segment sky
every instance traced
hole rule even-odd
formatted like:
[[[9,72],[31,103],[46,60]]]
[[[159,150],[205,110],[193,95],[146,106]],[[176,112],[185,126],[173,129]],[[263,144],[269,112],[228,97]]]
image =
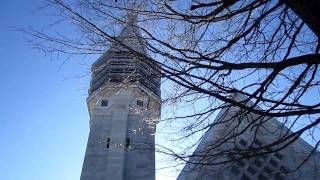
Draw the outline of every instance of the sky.
[[[90,79],[90,64],[96,60],[97,56],[74,58],[64,62],[65,57],[52,57],[32,48],[26,41],[26,35],[13,29],[34,27],[40,29],[49,26],[55,18],[47,15],[45,11],[38,10],[42,5],[43,0],[9,0],[1,2],[0,11],[0,90],[0,140],[1,144],[0,153],[0,174],[2,180],[79,180],[89,131],[89,116],[86,103],[87,91]],[[172,170],[168,169],[157,170],[157,180],[166,180],[175,179],[180,168]],[[168,165],[169,160],[157,154],[157,168]],[[57,28],[63,29],[66,34],[76,33],[72,28],[57,24]],[[166,133],[159,124],[157,132],[161,135]]]
[[[12,30],[12,27],[25,28],[32,26],[39,27],[50,23],[50,18],[43,13],[34,11],[41,6],[41,0],[12,0],[1,2],[0,11],[0,80],[1,84],[0,93],[0,123],[0,139],[1,143],[0,154],[0,172],[2,180],[79,180],[89,129],[88,125],[89,119],[86,104],[86,91],[90,77],[76,78],[76,76],[89,73],[89,63],[95,59],[79,59],[79,61],[68,61],[63,66],[61,61],[44,54],[34,49],[27,43],[23,34]]]
[[[0,139],[1,143],[0,154],[0,172],[2,180],[79,180],[89,131],[89,117],[86,103],[87,91],[90,79],[90,64],[95,61],[97,57],[82,57],[66,61],[64,57],[52,57],[39,51],[26,42],[27,35],[14,30],[18,28],[47,28],[55,18],[48,15],[46,11],[38,10],[43,5],[41,0],[12,0],[1,2],[0,11],[0,81],[1,85],[0,92],[0,123]],[[175,179],[180,170],[173,170],[164,169],[157,171],[157,180],[163,180]],[[63,28],[65,33],[76,33],[71,28],[59,25],[55,28]],[[168,159],[157,156],[158,160],[157,165],[163,163],[167,165]]]

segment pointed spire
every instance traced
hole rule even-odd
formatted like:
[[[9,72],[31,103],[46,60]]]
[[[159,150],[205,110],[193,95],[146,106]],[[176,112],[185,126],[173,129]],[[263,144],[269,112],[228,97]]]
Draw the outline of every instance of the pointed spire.
[[[133,37],[139,35],[140,35],[140,34],[137,27],[137,13],[131,12],[127,12],[127,16],[126,17],[127,21],[124,27],[120,33],[118,37],[119,38],[129,38],[133,36]]]
[[[146,54],[146,52],[144,46],[142,37],[137,24],[138,14],[132,10],[128,12],[127,13],[127,18],[128,20],[125,26],[117,38],[121,43],[113,43],[115,44],[110,47],[119,48],[119,50],[128,51],[128,47],[136,51],[141,53]],[[122,46],[121,44],[122,42],[125,46]]]
[[[138,14],[132,10],[130,13],[130,11],[128,12],[127,13],[128,24],[132,25],[136,25],[137,23],[137,18]]]
[[[138,13],[137,13],[132,10],[132,11],[127,12],[127,22],[123,29],[121,31],[117,38],[117,40],[121,42],[120,43],[114,42],[110,47],[93,65],[93,67],[96,67],[102,65],[108,59],[107,57],[109,56],[109,52],[117,52],[122,51],[127,52],[131,50],[131,49],[137,52],[147,55],[146,52],[141,34],[137,25]]]

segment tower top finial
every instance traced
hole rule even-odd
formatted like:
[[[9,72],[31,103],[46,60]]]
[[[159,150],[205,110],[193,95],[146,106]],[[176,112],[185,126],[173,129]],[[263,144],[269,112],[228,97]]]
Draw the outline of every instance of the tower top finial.
[[[137,22],[138,16],[137,10],[133,8],[132,8],[128,10],[127,11],[127,16],[126,23],[124,27],[116,38],[117,38],[118,42],[113,42],[110,47],[93,65],[93,67],[97,67],[104,63],[109,59],[108,56],[111,52],[118,52],[122,51],[125,52],[134,51],[147,55],[146,52],[143,39],[140,33]]]
[[[131,25],[135,25],[137,22],[137,18],[138,14],[135,10],[131,9],[132,10],[128,10],[127,14],[128,22],[127,23]]]

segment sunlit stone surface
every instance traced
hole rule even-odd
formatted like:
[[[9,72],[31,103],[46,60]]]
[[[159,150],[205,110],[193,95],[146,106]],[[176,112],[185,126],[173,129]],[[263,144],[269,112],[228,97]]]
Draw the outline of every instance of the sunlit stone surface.
[[[144,46],[140,38],[140,34],[135,26],[136,21],[133,15],[118,37],[120,43],[114,43],[92,66],[92,79],[87,100],[88,108],[90,115],[90,132],[80,180],[155,180],[155,154],[154,150],[155,142],[155,128],[160,116],[160,77],[154,65],[147,59],[143,59],[139,53],[145,54]],[[128,47],[138,52],[138,54],[129,52]]]

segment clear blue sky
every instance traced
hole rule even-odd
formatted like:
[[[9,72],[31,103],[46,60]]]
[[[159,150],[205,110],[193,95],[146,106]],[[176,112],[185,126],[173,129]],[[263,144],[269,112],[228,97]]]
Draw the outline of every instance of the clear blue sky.
[[[67,62],[60,70],[61,61],[57,61],[57,57],[53,59],[33,49],[26,43],[21,33],[10,30],[10,26],[20,27],[39,26],[43,26],[50,23],[50,19],[42,13],[33,13],[34,10],[41,5],[41,0],[9,0],[1,2],[0,11],[0,83],[1,83],[0,94],[1,103],[0,104],[0,140],[1,144],[0,153],[0,174],[2,180],[79,180],[86,144],[88,132],[88,114],[85,100],[89,77],[81,78],[72,78],[72,77],[89,72],[89,67],[82,64],[84,63],[90,64],[92,60],[86,61],[83,60]]]

